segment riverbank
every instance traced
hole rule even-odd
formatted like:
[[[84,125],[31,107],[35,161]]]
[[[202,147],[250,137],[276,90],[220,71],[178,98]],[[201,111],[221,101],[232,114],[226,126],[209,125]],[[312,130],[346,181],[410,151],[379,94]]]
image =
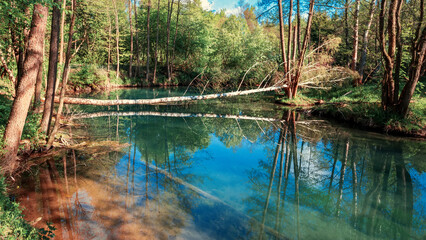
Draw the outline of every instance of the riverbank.
[[[276,101],[277,103],[294,107],[310,107],[308,113],[315,116],[322,117],[342,122],[352,127],[397,136],[421,138],[426,139],[426,98],[419,93],[415,94],[410,105],[410,111],[407,117],[403,118],[397,115],[386,112],[381,108],[380,101],[380,89],[375,85],[366,85],[361,87],[338,87],[327,90],[309,89],[302,89],[299,93],[297,98],[289,100],[282,96],[278,95]]]

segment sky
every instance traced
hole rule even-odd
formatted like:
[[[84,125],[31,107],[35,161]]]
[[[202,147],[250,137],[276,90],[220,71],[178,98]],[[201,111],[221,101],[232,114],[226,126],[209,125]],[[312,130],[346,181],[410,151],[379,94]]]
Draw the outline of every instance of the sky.
[[[236,5],[238,2],[238,0],[201,0],[202,5],[203,9],[208,10],[213,10],[218,11],[222,9],[226,9],[225,13],[228,14],[237,14],[241,12],[241,10],[238,6],[237,8]]]

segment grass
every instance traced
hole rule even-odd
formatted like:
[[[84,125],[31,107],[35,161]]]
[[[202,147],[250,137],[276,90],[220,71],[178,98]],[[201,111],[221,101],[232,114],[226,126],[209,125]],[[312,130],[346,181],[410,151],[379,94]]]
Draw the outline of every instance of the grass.
[[[6,185],[3,177],[0,177],[0,239],[53,239],[54,235],[53,233],[54,229],[53,225],[48,224],[47,229],[38,229],[32,226],[26,221],[24,220],[21,209],[19,208],[19,204],[10,200],[7,194],[6,189]]]
[[[409,133],[418,132],[425,128],[426,124],[426,98],[419,93],[415,94],[410,105],[410,111],[406,118],[404,118],[394,113],[384,111],[381,107],[380,103],[381,93],[381,89],[376,85],[366,85],[357,87],[350,86],[344,87],[335,87],[329,90],[305,89],[300,91],[304,96],[312,99],[325,101],[327,104],[320,105],[314,107],[314,111],[320,115],[324,115],[356,124],[365,127],[379,128],[386,132]]]

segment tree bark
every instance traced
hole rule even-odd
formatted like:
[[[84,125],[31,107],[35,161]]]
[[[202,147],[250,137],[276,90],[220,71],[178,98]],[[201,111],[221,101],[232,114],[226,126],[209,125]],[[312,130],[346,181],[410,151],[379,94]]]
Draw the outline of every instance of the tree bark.
[[[180,4],[181,0],[179,0],[178,3],[177,17],[176,24],[175,34],[173,44],[172,57],[171,66],[170,64],[170,69],[171,75],[173,74],[173,70],[175,55],[176,41],[178,32],[179,20],[180,8]]]
[[[29,36],[28,54],[25,60],[22,78],[18,86],[16,98],[13,103],[3,138],[5,145],[4,149],[5,151],[2,161],[1,159],[2,166],[4,166],[3,171],[11,173],[17,168],[17,154],[21,137],[28,111],[34,91],[35,83],[39,67],[41,66],[42,58],[44,35],[46,26],[48,11],[48,7],[37,3],[34,7],[32,21]]]
[[[293,0],[290,0],[289,12],[288,21],[288,43],[287,47],[288,53],[287,60],[288,58],[287,65],[287,70],[290,71],[291,71],[291,61],[292,57],[291,53],[292,49],[291,50],[292,36],[292,16],[293,4]],[[288,81],[290,84],[292,78],[290,73],[288,73],[287,76]]]
[[[119,77],[120,65],[120,59],[119,42],[119,26],[118,11],[117,0],[113,0],[115,13],[115,17],[116,33],[116,79],[120,78]]]
[[[283,17],[282,4],[282,0],[278,0],[279,15],[280,29],[280,38],[281,52],[283,64],[284,70],[284,74],[287,74],[288,71],[287,66],[287,61],[285,45],[284,36],[284,28]]]
[[[367,53],[368,47],[369,33],[374,16],[374,14],[376,7],[376,0],[371,0],[370,5],[369,15],[369,19],[366,30],[363,37],[363,43],[361,57],[359,65],[359,74],[362,80],[361,81],[361,85],[363,81],[364,83],[365,78],[364,77],[364,70],[366,62]]]
[[[171,0],[171,4],[170,1],[170,0],[169,1],[168,15],[167,24],[167,34],[166,51],[166,65],[167,69],[168,83],[172,82],[171,81],[170,63],[169,58],[169,47],[170,37],[170,33],[171,17],[173,12],[173,8],[174,0]]]
[[[299,56],[298,63],[296,69],[295,77],[294,77],[290,86],[290,90],[291,89],[289,98],[292,98],[296,96],[299,84],[299,82],[302,70],[305,54],[308,44],[310,40],[310,36],[312,23],[312,20],[314,12],[314,8],[315,0],[310,0],[310,6],[308,20],[304,38],[301,51]]]
[[[138,0],[134,0],[134,7],[135,25],[136,43],[136,57],[137,65],[135,73],[135,76],[138,77],[139,75],[140,67],[139,50],[139,38],[138,31],[139,33],[138,25],[137,8],[136,1]]]
[[[160,0],[158,0],[157,11],[157,24],[156,39],[155,50],[155,54],[154,61],[155,59],[154,68],[153,79],[152,83],[155,84],[156,84],[156,75],[157,71],[158,57],[158,52],[159,34],[159,24],[160,6]]]
[[[281,86],[264,88],[233,92],[212,94],[195,96],[168,97],[163,98],[147,99],[134,99],[106,100],[88,99],[78,98],[74,98],[64,97],[64,104],[94,105],[101,106],[124,105],[145,105],[158,104],[170,102],[177,102],[186,101],[203,100],[221,98],[239,96],[251,94],[256,93],[273,91],[288,87],[286,84]],[[56,98],[55,101],[57,102],[60,100]]]
[[[107,72],[108,76],[107,81],[107,88],[110,88],[110,73],[111,57],[111,47],[112,31],[112,27],[110,15],[110,9],[108,4],[107,8],[108,26],[108,53],[107,68]]]
[[[300,22],[300,0],[297,0],[297,35],[296,33],[297,41],[297,51],[300,56],[300,27],[301,29]]]
[[[404,87],[401,93],[398,104],[398,111],[401,115],[405,117],[408,112],[409,104],[414,93],[415,89],[420,77],[424,74],[424,66],[426,50],[426,28],[423,28],[422,32],[420,35],[421,26],[424,21],[424,0],[421,0],[420,5],[421,12],[420,13],[420,17],[416,32],[415,38],[413,41],[412,54],[412,58],[411,63],[409,69],[409,80]]]
[[[61,25],[60,28],[60,44],[59,59],[59,63],[62,64],[63,64],[64,60],[64,53],[63,55],[64,47],[64,34],[65,20],[65,16],[66,4],[67,0],[63,0],[62,9]]]
[[[41,98],[41,94],[43,79],[43,71],[44,53],[44,40],[43,38],[43,43],[42,50],[43,48],[42,55],[42,61],[38,70],[36,82],[35,87],[34,97],[32,110],[35,111],[39,107]]]
[[[355,2],[355,6],[354,21],[355,22],[354,29],[353,49],[352,57],[351,68],[354,71],[356,71],[356,68],[358,56],[358,52],[359,32],[359,14],[360,0],[356,0]],[[359,79],[355,79],[355,85],[358,85],[359,81]]]
[[[396,25],[397,23],[396,31],[397,41],[396,39],[397,54],[396,52],[395,71],[394,78],[395,82],[394,95],[393,93],[394,100],[392,101],[396,104],[398,101],[400,80],[399,82],[402,58],[403,46],[401,34],[401,26],[400,17],[401,9],[403,1],[399,1],[397,6],[396,17]]]
[[[129,66],[129,71],[128,76],[131,77],[132,77],[132,69],[133,51],[133,34],[132,17],[132,5],[131,0],[128,0],[128,10],[129,16],[130,34],[130,49]],[[137,21],[137,20],[138,19],[134,20]]]
[[[60,9],[55,5],[52,12],[52,22],[50,42],[49,59],[47,82],[45,98],[43,112],[40,129],[43,132],[47,134],[50,128],[51,118],[53,113],[54,105],[54,99],[57,80],[58,62],[58,46],[60,26],[59,24],[60,20]],[[55,0],[55,3],[59,5],[60,0]]]
[[[69,66],[71,59],[73,55],[71,53],[72,42],[73,37],[76,14],[75,15],[76,4],[76,0],[72,0],[72,13],[69,31],[68,38],[67,52],[66,52],[64,69],[62,75],[62,83],[59,101],[59,104],[55,120],[55,123],[53,129],[49,135],[49,137],[47,143],[47,149],[50,149],[52,145],[55,138],[56,132],[57,132],[59,128],[59,124],[62,113],[64,102],[66,87],[69,74]]]
[[[146,81],[149,82],[149,71],[150,53],[150,14],[151,4],[151,0],[148,0],[147,9],[147,53],[146,70]]]

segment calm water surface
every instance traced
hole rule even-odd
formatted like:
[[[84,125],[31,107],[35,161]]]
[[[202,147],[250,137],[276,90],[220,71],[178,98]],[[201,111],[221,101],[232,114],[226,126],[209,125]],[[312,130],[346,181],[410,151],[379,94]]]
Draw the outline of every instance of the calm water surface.
[[[55,226],[57,239],[425,239],[426,143],[389,137],[383,135],[353,130],[284,110],[274,104],[268,95],[179,105],[119,107],[75,107],[68,109],[74,115],[76,126],[64,129],[79,145],[56,156],[40,159],[46,162],[25,174],[16,193],[28,219],[43,218],[39,226],[47,220]],[[144,89],[122,90],[95,97],[101,98],[147,98],[180,95],[186,89]],[[126,146],[118,148],[117,140]]]

